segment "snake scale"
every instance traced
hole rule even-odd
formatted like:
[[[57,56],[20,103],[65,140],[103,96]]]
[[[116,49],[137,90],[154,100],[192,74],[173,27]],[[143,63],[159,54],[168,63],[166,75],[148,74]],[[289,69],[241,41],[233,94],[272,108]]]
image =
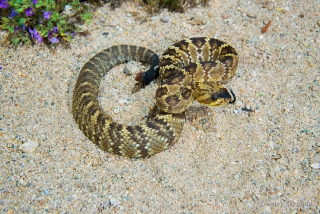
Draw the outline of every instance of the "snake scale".
[[[183,40],[170,46],[163,54],[159,61],[157,54],[147,48],[129,45],[123,45],[113,46],[100,52],[91,58],[82,68],[77,78],[72,101],[72,112],[75,119],[83,133],[102,150],[118,155],[130,157],[147,157],[162,151],[173,145],[180,136],[186,119],[184,113],[194,99],[201,104],[209,106],[219,106],[234,102],[235,98],[233,91],[223,85],[235,74],[238,63],[238,55],[235,49],[226,43],[213,38],[199,37]],[[149,82],[159,74],[160,85],[156,92],[157,113],[145,123],[133,126],[128,126],[116,123],[105,113],[99,105],[98,96],[101,79],[110,69],[117,65],[131,60],[149,63],[151,68],[144,74],[145,82]]]

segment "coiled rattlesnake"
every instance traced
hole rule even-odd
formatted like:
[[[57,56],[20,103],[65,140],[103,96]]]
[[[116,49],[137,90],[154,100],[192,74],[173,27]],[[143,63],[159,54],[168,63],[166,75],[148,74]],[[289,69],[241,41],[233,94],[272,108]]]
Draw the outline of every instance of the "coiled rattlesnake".
[[[87,137],[103,150],[119,155],[130,157],[146,157],[162,151],[174,144],[181,134],[185,120],[185,111],[195,98],[200,104],[211,106],[219,106],[234,102],[235,97],[231,90],[222,85],[235,74],[238,63],[237,51],[226,43],[216,39],[203,37],[182,40],[168,48],[161,57],[159,66],[160,86],[156,92],[157,113],[154,118],[149,119],[146,123],[134,126],[127,126],[116,123],[104,112],[99,105],[98,98],[99,88],[101,80],[108,70],[121,63],[132,60],[150,63],[151,67],[147,73],[148,81],[156,76],[156,71],[159,61],[158,56],[152,51],[146,48],[128,45],[113,46],[99,53],[90,59],[83,67],[78,77],[75,87],[72,102],[72,113],[80,128]]]

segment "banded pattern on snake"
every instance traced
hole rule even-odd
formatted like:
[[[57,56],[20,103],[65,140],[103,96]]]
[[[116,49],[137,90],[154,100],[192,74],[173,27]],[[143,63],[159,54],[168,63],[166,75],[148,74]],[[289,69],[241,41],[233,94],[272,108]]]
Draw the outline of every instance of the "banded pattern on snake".
[[[154,52],[146,48],[129,45],[120,45],[111,47],[100,52],[89,60],[80,71],[74,90],[72,102],[72,111],[74,118],[85,135],[101,149],[114,154],[130,157],[147,157],[162,151],[173,145],[180,136],[185,122],[185,112],[193,100],[197,100],[201,104],[209,106],[219,106],[234,102],[235,97],[231,89],[226,88],[223,84],[234,76],[238,63],[238,56],[236,50],[227,44],[217,39],[201,37],[183,40],[171,46],[165,51],[160,60]],[[145,62],[150,64],[150,69],[140,78],[144,82],[149,82],[157,76],[157,67],[159,63],[160,86],[157,90],[155,96],[158,109],[156,115],[145,123],[134,126],[128,126],[116,123],[105,113],[99,105],[98,96],[101,79],[110,69],[117,65],[131,60]]]

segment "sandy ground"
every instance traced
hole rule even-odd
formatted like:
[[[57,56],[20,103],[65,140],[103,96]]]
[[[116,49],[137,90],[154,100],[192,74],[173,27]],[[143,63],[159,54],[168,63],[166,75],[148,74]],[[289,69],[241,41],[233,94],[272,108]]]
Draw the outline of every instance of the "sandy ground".
[[[164,11],[151,17],[140,7],[134,4],[126,4],[112,12],[107,5],[97,11],[92,22],[88,27],[91,35],[84,37],[77,36],[69,48],[58,47],[50,49],[44,46],[20,46],[14,49],[1,46],[0,97],[0,159],[0,213],[110,213],[310,213],[320,213],[320,195],[319,172],[320,158],[319,113],[320,1],[270,1],[266,0],[246,1],[217,1],[211,1],[207,8],[193,8],[183,14]],[[73,88],[78,73],[84,63],[99,51],[116,44],[129,44],[147,47],[161,55],[170,45],[184,38],[197,36],[214,37],[227,42],[238,50],[240,61],[236,76],[229,83],[238,98],[236,103],[223,108],[209,108],[194,104],[187,113],[187,120],[181,138],[172,148],[147,159],[133,160],[102,152],[81,133],[71,114],[71,100]],[[103,81],[100,95],[102,106],[116,121],[128,124],[135,124],[143,120],[154,103],[155,83],[132,95],[131,91],[134,86],[133,76],[123,75],[124,64],[112,70]],[[137,73],[143,68],[139,63],[133,62],[126,65],[132,73]],[[261,29],[269,20],[273,21],[265,34],[261,34]]]

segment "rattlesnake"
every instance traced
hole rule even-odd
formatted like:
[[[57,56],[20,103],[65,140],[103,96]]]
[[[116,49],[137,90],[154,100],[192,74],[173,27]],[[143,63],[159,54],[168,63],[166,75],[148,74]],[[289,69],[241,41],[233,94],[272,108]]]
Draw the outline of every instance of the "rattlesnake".
[[[111,47],[100,52],[89,60],[83,67],[78,77],[74,90],[72,102],[72,113],[81,130],[94,143],[103,150],[119,155],[130,157],[146,157],[162,151],[174,144],[181,134],[185,120],[185,111],[194,99],[203,105],[214,106],[225,105],[235,101],[235,96],[231,90],[222,85],[235,74],[238,63],[238,55],[235,49],[228,44],[214,38],[198,37],[183,40],[169,47],[162,55],[159,66],[160,86],[156,92],[156,102],[158,110],[155,116],[149,119],[146,123],[134,126],[127,126],[116,123],[104,112],[99,105],[98,97],[100,82],[105,73],[116,65],[132,60],[146,62],[151,65],[149,71],[138,77],[143,82],[149,82],[158,75],[157,68],[159,61],[157,54],[147,48],[129,45],[120,45]]]

